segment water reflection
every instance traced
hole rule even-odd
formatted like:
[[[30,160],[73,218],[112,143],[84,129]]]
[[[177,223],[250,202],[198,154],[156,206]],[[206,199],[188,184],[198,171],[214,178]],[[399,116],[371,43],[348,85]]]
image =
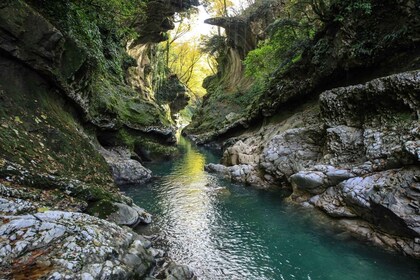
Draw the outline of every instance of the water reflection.
[[[217,202],[217,193],[221,188],[214,179],[203,172],[205,162],[206,162],[204,155],[192,148],[190,143],[181,138],[179,143],[185,148],[185,156],[174,164],[170,172],[170,175],[163,178],[160,185],[167,190],[158,200],[162,207],[164,216],[167,223],[161,223],[160,228],[167,243],[171,257],[183,263],[188,263],[197,270],[200,275],[206,274],[211,275],[223,274],[223,270],[216,267],[203,266],[203,264],[216,259],[225,259],[228,257],[223,255],[223,251],[218,249],[224,245],[214,241],[212,232],[219,219],[218,213],[215,209]]]
[[[155,174],[163,176],[149,185],[126,189],[127,194],[133,197],[134,201],[154,214],[154,222],[149,230],[158,230],[164,241],[163,247],[176,262],[189,265],[201,279],[338,279],[342,280],[355,279],[419,279],[420,266],[417,262],[403,257],[392,255],[351,240],[336,239],[327,225],[320,226],[319,219],[314,219],[313,212],[282,204],[279,195],[229,183],[219,179],[203,171],[205,163],[218,161],[212,153],[199,150],[181,137],[180,144],[184,151],[183,157],[174,161],[149,166]]]

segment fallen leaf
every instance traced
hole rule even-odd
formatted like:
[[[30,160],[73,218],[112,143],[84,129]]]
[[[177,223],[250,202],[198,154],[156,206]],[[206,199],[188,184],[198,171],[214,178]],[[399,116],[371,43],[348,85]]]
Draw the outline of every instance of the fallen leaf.
[[[14,121],[17,123],[22,124],[23,123],[20,118],[19,116],[15,116]]]
[[[37,209],[37,212],[42,213],[43,213],[49,210],[49,208],[47,207],[41,207]]]

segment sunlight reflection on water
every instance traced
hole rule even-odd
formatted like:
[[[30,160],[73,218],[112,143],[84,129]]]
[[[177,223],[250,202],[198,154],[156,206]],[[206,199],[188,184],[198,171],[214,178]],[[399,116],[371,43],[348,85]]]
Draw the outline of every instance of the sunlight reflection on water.
[[[206,162],[216,162],[218,158],[207,151],[198,149],[181,137],[180,144],[184,151],[183,156],[175,161],[150,165],[154,173],[163,177],[147,185],[129,188],[126,192],[134,201],[154,214],[154,221],[149,230],[153,231],[157,230],[164,241],[162,245],[172,259],[181,264],[188,264],[201,279],[375,279],[419,279],[420,266],[415,261],[383,252],[350,239],[344,242],[334,237],[333,231],[325,226],[321,226],[311,211],[280,203],[280,195],[229,183],[203,171]]]

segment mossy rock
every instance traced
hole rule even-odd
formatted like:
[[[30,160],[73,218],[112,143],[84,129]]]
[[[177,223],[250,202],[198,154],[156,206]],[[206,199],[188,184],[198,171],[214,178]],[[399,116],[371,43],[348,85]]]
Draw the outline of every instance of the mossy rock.
[[[103,200],[97,201],[89,204],[89,205],[86,212],[91,215],[94,216],[104,219],[105,219],[113,213],[117,211],[118,207],[115,206],[112,201],[104,199]]]

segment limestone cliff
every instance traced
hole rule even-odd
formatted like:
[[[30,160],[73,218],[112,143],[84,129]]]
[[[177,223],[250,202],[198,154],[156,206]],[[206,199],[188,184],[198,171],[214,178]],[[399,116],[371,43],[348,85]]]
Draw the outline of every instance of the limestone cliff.
[[[273,187],[287,189],[290,195],[288,200],[319,209],[335,219],[335,223],[344,227],[356,236],[384,247],[415,257],[420,257],[419,166],[420,137],[419,132],[420,115],[419,30],[419,6],[412,1],[404,1],[404,4],[393,1],[371,1],[375,7],[369,17],[361,19],[349,18],[344,22],[333,21],[319,32],[300,60],[286,69],[273,74],[268,89],[248,109],[240,121],[232,121],[221,129],[195,136],[201,144],[216,139],[223,140],[224,156],[221,164],[211,164],[206,167],[208,171],[218,173],[229,179],[264,188]],[[340,3],[333,9],[340,9]]]
[[[326,89],[365,82],[374,78],[404,71],[417,69],[420,65],[419,58],[419,8],[416,1],[405,0],[401,2],[389,1],[372,1],[370,3],[372,10],[369,14],[363,15],[348,13],[345,20],[337,19],[328,21],[315,35],[313,39],[303,52],[299,60],[289,65],[286,69],[282,68],[270,75],[266,82],[269,87],[261,92],[249,92],[247,87],[240,85],[235,95],[229,95],[230,91],[220,86],[218,94],[213,94],[214,89],[209,90],[209,102],[205,102],[186,133],[193,136],[197,142],[202,143],[226,138],[248,127],[262,122],[264,118],[275,115],[292,106],[303,103],[308,99],[315,98]],[[252,19],[248,23],[248,29],[239,27],[238,31],[251,29],[251,36],[264,38],[264,31],[269,22],[265,26],[261,23],[256,24]],[[329,12],[334,15],[340,15],[347,9],[352,1],[335,1]],[[242,63],[227,61],[227,63],[219,63],[219,78],[231,72],[229,68]],[[234,118],[222,118],[217,112],[223,102],[230,105],[225,106],[223,112],[225,116],[233,112]],[[215,19],[214,23],[229,28],[229,24],[224,23],[219,19]],[[243,72],[236,71],[235,75],[239,75],[243,80]],[[267,15],[267,20],[276,16]],[[215,80],[215,85],[220,85],[219,81]],[[220,96],[216,101],[214,96]],[[257,17],[261,20],[264,16]],[[209,78],[212,82],[215,78]],[[229,101],[234,98],[235,102]],[[244,36],[235,35],[240,38]],[[282,9],[281,4],[278,9]]]
[[[167,9],[155,11],[160,17],[147,18],[137,27],[144,31],[141,42],[131,42],[128,52],[134,55],[136,50],[138,55],[133,58],[126,53],[125,43],[112,28],[105,28],[87,20],[91,14],[80,5],[86,2],[14,0],[0,2],[0,233],[0,279],[62,279],[66,277],[72,279],[132,279],[147,275],[150,269],[163,254],[151,248],[149,242],[123,226],[136,226],[140,223],[151,223],[151,216],[121,193],[116,184],[141,183],[150,178],[152,174],[140,164],[154,153],[163,154],[172,152],[175,148],[165,148],[174,141],[174,123],[163,105],[147,91],[147,85],[143,83],[136,87],[132,75],[139,75],[134,67],[146,66],[147,51],[143,53],[143,47],[157,41],[146,41],[152,36],[159,37],[167,27],[147,29],[150,21],[160,21],[163,26],[177,10],[188,8],[191,3],[184,1],[149,1],[150,5],[161,3]],[[182,268],[185,278],[192,278],[187,269]],[[146,81],[150,74],[142,70]],[[148,5],[148,12],[154,10]]]
[[[412,71],[376,79],[364,84],[333,89],[322,93],[318,102],[313,102],[303,105],[284,113],[280,120],[273,120],[259,129],[230,140],[224,154],[223,163],[227,165],[209,165],[206,170],[219,173],[228,178],[259,187],[280,186],[291,191],[289,199],[307,206],[313,205],[332,217],[357,236],[415,257],[420,257],[419,231],[420,225],[419,206],[420,146],[419,123],[420,71]]]
[[[197,142],[203,142],[213,139],[216,135],[223,134],[228,131],[233,131],[238,127],[248,126],[245,122],[246,118],[246,109],[252,102],[255,98],[252,87],[253,83],[253,79],[245,75],[243,61],[248,52],[256,48],[259,41],[266,39],[266,29],[270,23],[272,23],[281,10],[282,4],[277,1],[264,1],[255,7],[250,7],[243,16],[210,18],[205,21],[208,24],[220,27],[225,31],[225,36],[215,36],[210,43],[210,52],[218,52],[217,61],[218,65],[216,74],[205,79],[202,86],[207,90],[207,94],[204,96],[202,105],[197,113],[193,118],[192,122],[183,132],[189,135]]]

